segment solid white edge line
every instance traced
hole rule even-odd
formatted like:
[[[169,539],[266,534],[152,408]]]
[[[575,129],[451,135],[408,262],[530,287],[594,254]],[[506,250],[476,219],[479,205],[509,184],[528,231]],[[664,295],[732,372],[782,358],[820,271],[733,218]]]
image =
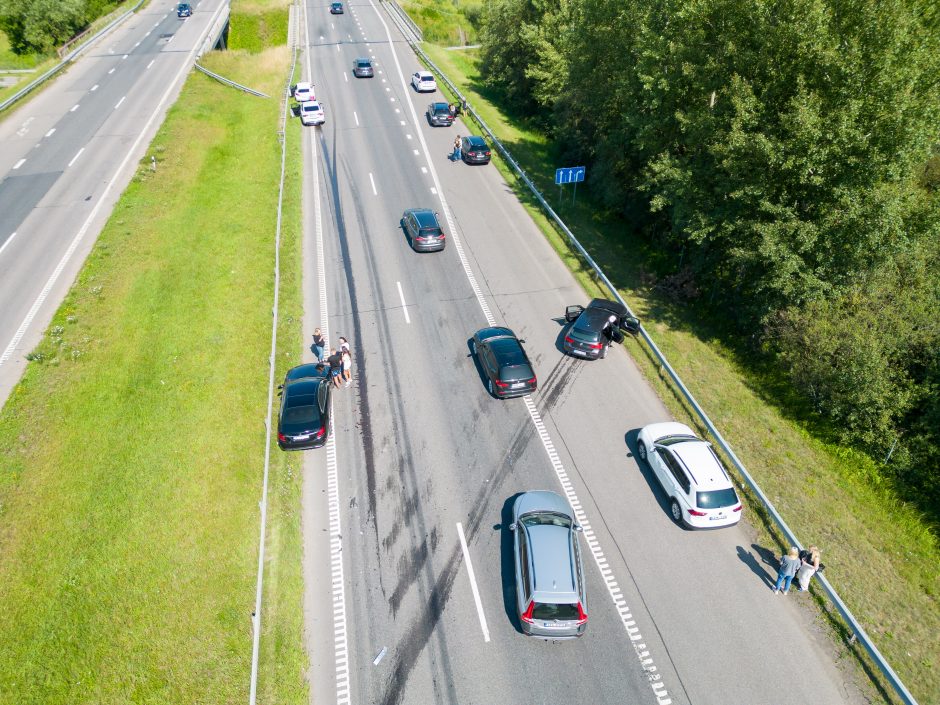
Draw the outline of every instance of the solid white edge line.
[[[0,254],[1,254],[15,237],[18,234],[15,230],[4,243],[0,248]]]
[[[370,171],[369,175],[369,178],[374,195],[377,195],[377,191],[375,183],[373,176],[374,175]]]
[[[121,98],[115,106],[114,109],[117,110],[125,100],[126,98],[126,96],[125,96]]]
[[[75,104],[69,111],[69,112],[73,112],[78,109],[80,104]]]
[[[490,637],[489,632],[482,606],[481,599],[472,564],[467,544],[461,522],[457,522],[456,526],[470,581],[472,592],[485,642],[490,642]]]
[[[99,88],[99,84],[95,84],[90,90],[90,92],[94,92],[95,91]]]
[[[86,147],[82,147],[75,155],[72,159],[68,164],[67,166],[70,167],[75,163],[84,151]]]
[[[152,67],[155,62],[155,59],[152,59],[148,64],[146,67],[146,69],[148,69]]]
[[[49,138],[50,137],[55,133],[56,129],[56,128],[52,127],[44,136],[45,138]]]
[[[360,125],[358,117],[356,111],[353,111],[353,113],[355,121],[357,127]]]
[[[410,319],[408,311],[406,302],[403,294],[403,290],[400,281],[396,282],[398,291],[402,305],[406,323],[410,324]]]
[[[12,167],[13,171],[18,169],[26,162],[26,158],[22,158]]]

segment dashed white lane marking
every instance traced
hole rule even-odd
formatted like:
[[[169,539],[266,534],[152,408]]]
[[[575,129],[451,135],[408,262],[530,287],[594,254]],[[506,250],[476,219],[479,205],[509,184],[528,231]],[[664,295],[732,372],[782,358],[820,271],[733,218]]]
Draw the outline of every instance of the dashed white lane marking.
[[[336,46],[337,52],[340,52],[341,48],[340,50],[340,46],[338,43]]]
[[[99,88],[99,84],[95,84],[90,90],[90,92],[94,92],[95,91]]]
[[[475,576],[469,552],[462,525],[459,521],[456,525],[461,546],[467,566],[472,592],[485,642],[489,642],[490,638],[488,628],[482,606],[480,595]]]
[[[146,67],[146,69],[148,69],[152,67],[155,62],[155,59],[152,59],[148,64]]]
[[[47,138],[51,137],[55,132],[57,128],[52,128],[46,133],[45,133],[44,137]]]
[[[435,187],[431,187],[430,190],[432,194],[437,195],[438,192],[436,188]]]
[[[400,125],[404,126],[406,125],[406,121],[402,120],[400,121]]]
[[[114,73],[115,69],[113,66],[108,72],[109,75],[113,73]]]
[[[406,323],[410,324],[410,318],[404,296],[402,287],[400,281],[396,282],[398,291],[402,305]]]
[[[387,79],[383,78],[382,79],[381,81],[383,84],[387,82]]]
[[[360,125],[358,117],[356,111],[353,111],[353,113],[356,125],[358,126]]]
[[[421,169],[421,170],[423,174],[427,174],[428,172],[427,167],[422,166]]]
[[[420,155],[420,151],[418,149],[414,149],[413,152],[413,154],[418,155]]]
[[[75,155],[72,159],[68,164],[68,167],[71,167],[78,159],[84,151],[85,149],[83,146]]]
[[[125,100],[126,98],[126,96],[125,96],[121,98],[115,106],[114,110],[118,109]]]
[[[374,195],[377,195],[377,192],[374,179],[372,174],[370,171],[369,176],[369,177],[372,188]]]
[[[0,248],[0,253],[1,255],[4,250],[10,243],[15,237],[17,233],[15,230],[4,243]]]
[[[391,90],[391,88],[390,87],[386,87],[386,92],[390,92]]]
[[[122,61],[127,59],[129,55],[130,54],[124,54],[122,57]]]
[[[396,101],[395,97],[391,97],[390,100],[391,102],[395,102]]]
[[[399,113],[401,112],[400,108],[395,108],[395,113]]]
[[[600,570],[604,555],[597,538],[580,503],[551,438],[531,397],[527,395],[523,398],[532,421],[578,522],[583,528],[584,537]],[[671,705],[671,700],[645,644],[616,582],[610,575],[604,580],[613,601],[642,668],[647,677],[659,705]],[[496,322],[468,260],[450,208],[440,188],[439,177],[432,161],[428,157],[428,166],[438,194],[457,254],[471,287],[489,326],[495,326]],[[404,81],[404,75],[387,24],[372,0],[368,0],[384,28],[391,47],[403,90],[407,91]],[[430,154],[423,133],[419,131],[418,138],[426,155]],[[413,103],[409,98],[408,105],[416,125],[418,120]]]
[[[73,112],[78,109],[80,104],[75,104],[70,110],[69,112]]]
[[[145,38],[149,37],[152,31],[153,30],[149,30],[144,36]]]
[[[139,47],[141,42],[139,41],[136,43],[135,43],[133,48],[135,48]]]
[[[13,167],[14,170],[18,169],[26,162],[26,158],[21,158]]]
[[[155,22],[154,25],[155,28],[159,26],[160,23],[159,22]],[[165,17],[164,18],[168,16],[168,14],[163,16]]]

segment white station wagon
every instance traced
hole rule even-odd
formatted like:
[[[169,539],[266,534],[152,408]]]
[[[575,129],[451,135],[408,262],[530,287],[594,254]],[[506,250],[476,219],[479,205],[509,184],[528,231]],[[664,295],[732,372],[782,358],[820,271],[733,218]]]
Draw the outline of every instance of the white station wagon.
[[[425,71],[418,71],[413,74],[411,80],[412,85],[417,92],[432,92],[436,91],[436,82],[433,75],[429,72]]]

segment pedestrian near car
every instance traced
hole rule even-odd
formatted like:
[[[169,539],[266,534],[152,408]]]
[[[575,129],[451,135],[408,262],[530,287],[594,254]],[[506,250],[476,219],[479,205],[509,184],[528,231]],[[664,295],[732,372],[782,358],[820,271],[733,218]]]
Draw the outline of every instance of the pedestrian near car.
[[[335,387],[340,387],[341,383],[342,362],[342,358],[335,348],[331,348],[331,353],[327,360],[329,362],[331,379]]]
[[[344,337],[340,335],[339,340],[340,347],[339,349],[340,355],[344,352],[350,352],[350,346],[348,340]]]
[[[317,358],[317,362],[323,362],[324,356],[324,352],[326,345],[326,341],[319,327],[315,329],[313,336],[313,351]]]
[[[788,594],[790,585],[800,566],[799,551],[798,547],[792,547],[787,554],[781,556],[777,579],[774,591],[774,595],[782,591],[784,595]]]
[[[455,104],[452,103],[448,105],[448,107],[449,113],[452,119],[455,119],[457,114],[456,112],[456,108]]]
[[[351,356],[348,347],[347,347],[342,350],[341,356],[342,368],[342,374],[345,381],[344,387],[349,387],[351,384],[351,366],[352,368]]]
[[[458,134],[454,141],[454,148],[452,156],[452,161],[456,161],[460,160],[461,156],[461,138]]]
[[[815,546],[810,546],[808,550],[801,560],[801,564],[796,576],[799,584],[799,591],[806,591],[813,575],[819,570],[820,564],[820,550]]]

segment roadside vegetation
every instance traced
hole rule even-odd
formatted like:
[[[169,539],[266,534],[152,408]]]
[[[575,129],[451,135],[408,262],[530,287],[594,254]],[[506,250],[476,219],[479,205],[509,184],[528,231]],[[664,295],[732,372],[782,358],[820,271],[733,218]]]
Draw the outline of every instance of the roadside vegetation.
[[[279,139],[280,97],[288,79],[290,55],[285,45],[256,52],[213,53],[203,58],[210,69],[275,97],[269,100],[243,95],[194,71],[128,187],[0,416],[0,578],[5,602],[0,621],[0,702],[45,705],[87,703],[244,703],[248,695],[267,399],[276,211],[281,154]],[[299,519],[300,459],[274,451],[271,465],[259,702],[298,704],[307,701],[302,633],[302,588]],[[291,122],[281,258],[282,282],[277,375],[300,358],[300,155],[298,126]],[[276,0],[265,5],[282,9],[280,22],[287,27],[287,2]]]
[[[399,0],[399,4],[422,29],[425,41],[433,42],[439,45],[458,47],[477,44],[479,40],[478,29],[481,23],[484,0],[451,0],[444,2],[437,0]]]
[[[631,152],[631,129],[640,129],[619,86],[635,83],[633,53],[611,46],[620,34],[615,16],[600,22],[601,4],[612,13],[629,13],[623,3],[590,2],[593,27],[612,29],[603,42],[569,18],[542,18],[531,3],[497,0],[487,5],[491,13],[521,12],[490,27],[484,14],[478,30],[484,41],[483,51],[453,52],[427,42],[423,48],[457,84],[641,316],[647,329],[802,541],[822,546],[829,579],[921,703],[939,703],[940,679],[936,656],[940,651],[940,547],[937,540],[937,463],[931,449],[930,407],[939,396],[929,371],[938,347],[938,319],[937,159],[929,140],[905,153],[907,172],[894,165],[901,183],[887,189],[902,194],[892,213],[911,226],[890,236],[907,240],[890,267],[881,251],[867,261],[853,260],[861,281],[853,283],[851,268],[802,309],[795,303],[755,316],[761,297],[747,288],[753,283],[729,284],[730,271],[712,272],[721,243],[684,236],[683,224],[694,220],[698,189],[709,187],[707,172],[697,173],[688,193],[676,187],[667,200],[652,203],[657,191],[626,182],[626,175],[655,174],[664,179],[682,171],[683,127],[660,114],[657,119],[680,155],[670,168],[623,164]],[[800,381],[795,361],[815,362],[834,378],[845,363],[854,386],[864,387],[854,399],[905,387],[906,412],[878,416],[899,441],[889,464],[882,461],[889,451],[823,405]],[[527,190],[500,160],[495,161],[558,251],[590,293],[602,293],[589,271],[546,219]],[[631,342],[628,348],[678,419],[693,420],[644,347]],[[556,167],[587,164],[589,181],[579,187],[575,204],[569,186],[561,196],[552,179]],[[583,32],[577,79],[569,78],[573,62],[549,39]],[[857,646],[845,646],[846,633],[831,608],[819,597],[820,607],[829,614],[841,650],[866,659]],[[666,95],[668,86],[694,84],[677,79],[658,83],[652,70],[647,79],[671,106],[683,100]],[[756,511],[751,518],[765,546],[781,539]],[[784,252],[783,240],[765,254],[785,256],[796,273],[801,268],[799,251]],[[586,68],[596,43],[614,63],[607,68]],[[758,245],[742,244],[742,251],[724,259],[739,274],[750,272],[739,258]],[[508,73],[530,87],[517,94],[494,78]],[[859,246],[882,236],[853,221]],[[590,117],[578,101],[586,100],[568,80],[595,94]],[[886,345],[892,334],[899,349],[879,350],[863,333]],[[751,191],[767,179],[755,161]],[[902,429],[915,412],[925,414],[916,428]],[[852,385],[842,385],[840,404],[850,404]],[[794,339],[781,342],[786,316]],[[890,276],[891,266],[908,274],[903,280]],[[729,139],[745,140],[743,123]],[[711,134],[704,125],[695,133],[704,141]],[[716,84],[716,98],[734,103]],[[828,276],[821,267],[815,274],[824,285]],[[867,199],[857,183],[853,199]],[[723,232],[724,242],[734,243],[733,232]],[[924,434],[917,451],[914,430]],[[556,8],[560,3],[541,3],[537,8]],[[864,365],[858,355],[876,354]],[[828,234],[821,229],[816,241],[825,242]],[[822,345],[835,338],[842,347]],[[660,134],[651,124],[648,139]],[[908,111],[919,109],[910,97]],[[679,219],[676,202],[686,209]],[[592,140],[604,148],[592,152]],[[524,16],[523,6],[538,17]],[[815,368],[800,374],[823,374]]]

